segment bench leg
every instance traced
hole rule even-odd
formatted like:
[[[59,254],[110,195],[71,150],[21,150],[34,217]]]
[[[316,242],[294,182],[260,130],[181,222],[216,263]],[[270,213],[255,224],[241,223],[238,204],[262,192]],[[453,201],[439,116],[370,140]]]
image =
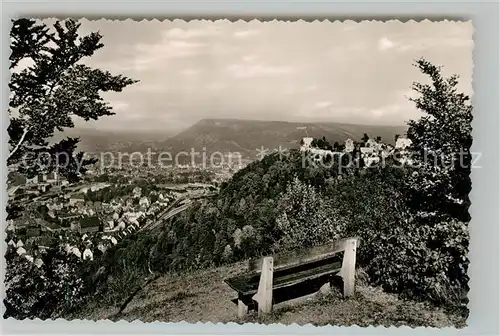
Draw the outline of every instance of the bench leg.
[[[326,295],[330,293],[331,291],[331,286],[330,282],[326,282],[319,290],[318,293],[321,295]]]
[[[246,316],[248,312],[248,307],[239,297],[238,302],[238,318],[242,318]]]
[[[273,276],[273,257],[265,257],[263,261],[259,285],[257,293],[251,298],[258,303],[258,314],[267,313],[271,312],[272,308],[272,298]]]
[[[344,254],[342,265],[341,274],[343,280],[344,286],[344,296],[347,297],[354,295],[355,283],[355,271],[356,255],[356,251],[357,239],[351,239],[346,242],[346,248]]]

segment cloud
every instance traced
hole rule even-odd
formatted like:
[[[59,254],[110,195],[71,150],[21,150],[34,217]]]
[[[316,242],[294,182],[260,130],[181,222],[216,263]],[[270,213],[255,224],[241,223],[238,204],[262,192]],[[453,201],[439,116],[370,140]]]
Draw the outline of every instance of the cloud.
[[[110,104],[112,107],[114,111],[120,111],[127,110],[129,107],[129,103],[122,101],[111,101]]]
[[[385,37],[380,38],[378,43],[378,47],[379,51],[384,51],[393,48],[395,45],[390,39],[384,36]]]
[[[192,76],[200,74],[202,72],[198,69],[197,69],[187,68],[189,69],[184,69],[180,71],[181,74],[187,76]]]
[[[262,76],[268,76],[289,74],[295,71],[293,68],[288,66],[272,66],[260,64],[252,64],[243,63],[239,64],[233,64],[228,66],[227,70],[233,77],[240,78],[248,78]]]
[[[236,53],[241,49],[236,46],[231,45],[221,42],[217,42],[216,40],[212,42],[211,42],[209,46],[207,46],[207,53],[209,53],[214,56],[221,57],[228,56],[232,55]]]
[[[218,29],[213,26],[206,26],[202,28],[193,28],[189,29],[175,28],[168,30],[164,33],[164,37],[168,38],[179,39],[189,39],[203,37],[220,35],[222,32]]]
[[[259,57],[255,54],[249,54],[247,55],[246,55],[241,59],[245,62],[250,62],[248,63],[252,62],[257,61],[255,60]]]
[[[473,43],[472,39],[465,36],[456,36],[448,34],[441,36],[424,36],[426,37],[418,36],[402,36],[398,34],[396,40],[393,38],[389,39],[386,35],[378,40],[378,50],[383,51],[392,50],[398,52],[410,52],[428,50],[435,48],[460,48],[471,47]]]
[[[168,91],[169,91],[169,85],[166,83],[150,83],[148,84],[141,81],[141,82],[135,84],[130,88],[131,90],[143,93],[143,92],[154,93],[164,93]]]
[[[225,89],[227,87],[224,83],[216,81],[214,82],[212,82],[207,85],[207,89],[208,89],[212,91],[219,91]]]
[[[456,48],[473,47],[473,41],[471,38],[449,37],[442,38],[436,37],[432,37],[428,38],[419,38],[413,39],[409,42],[401,44],[396,50],[403,52],[410,51],[419,51],[427,49],[436,48]]]
[[[236,38],[246,38],[252,36],[258,35],[260,32],[257,30],[253,30],[253,29],[251,30],[242,30],[234,32],[233,35]]]
[[[353,21],[349,21],[351,22],[344,22],[348,25],[341,29],[344,31],[352,31],[357,29],[360,28],[360,24]]]
[[[322,102],[318,102],[314,104],[314,107],[320,109],[326,108],[330,106],[332,106],[333,103],[330,101],[320,101]]]
[[[304,92],[309,92],[318,90],[320,88],[316,85],[315,84],[307,86],[304,90]]]
[[[167,40],[157,44],[140,44],[136,45],[135,49],[137,53],[132,65],[132,68],[136,70],[144,70],[149,68],[158,66],[163,61],[173,58],[179,58],[197,55],[203,52],[203,48],[207,44],[196,42],[190,42],[179,40]]]
[[[385,115],[392,114],[396,113],[402,110],[402,106],[397,104],[394,104],[390,105],[384,106],[380,108],[370,109],[370,112],[374,118],[379,118]]]
[[[297,121],[336,121],[357,123],[400,124],[415,114],[415,106],[404,97],[412,83],[425,79],[412,65],[414,58],[424,56],[434,63],[443,65],[446,74],[456,73],[461,76],[460,83],[470,84],[472,72],[471,48],[472,28],[452,29],[457,24],[427,23],[404,24],[386,22],[336,24],[326,23],[310,24],[294,23],[258,24],[219,22],[213,29],[211,22],[154,22],[106,23],[102,21],[88,22],[88,31],[98,31],[102,33],[105,46],[89,59],[89,66],[107,69],[141,80],[115,96],[107,96],[107,101],[120,100],[130,104],[122,122],[121,116],[103,118],[103,127],[166,129],[177,131],[203,118],[224,117]],[[130,120],[132,113],[142,113],[142,120]],[[117,104],[117,109],[126,109],[124,105]],[[385,51],[378,53],[378,46]]]
[[[351,59],[355,55],[362,55],[366,50],[369,45],[365,42],[361,41],[351,42],[350,41],[345,43],[339,44],[332,47],[326,52],[328,56],[335,59],[335,61],[343,61]]]

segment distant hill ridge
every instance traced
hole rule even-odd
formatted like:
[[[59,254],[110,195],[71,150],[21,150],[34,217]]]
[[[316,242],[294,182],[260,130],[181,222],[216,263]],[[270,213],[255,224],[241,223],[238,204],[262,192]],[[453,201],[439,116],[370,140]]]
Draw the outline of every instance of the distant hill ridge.
[[[157,147],[172,153],[183,151],[189,152],[193,147],[196,151],[201,151],[206,148],[207,153],[218,151],[223,153],[232,152],[239,152],[244,156],[255,157],[256,150],[262,147],[267,149],[288,148],[299,148],[301,139],[306,136],[319,138],[323,136],[332,143],[336,141],[343,142],[347,139],[359,140],[365,132],[371,137],[381,136],[386,143],[394,143],[395,134],[405,135],[407,126],[395,126],[361,125],[330,122],[308,123],[303,123],[280,121],[245,120],[235,119],[203,119],[186,130],[167,140]]]
[[[248,120],[240,119],[202,119],[187,129],[169,138],[169,134],[158,132],[151,132],[99,131],[91,129],[70,129],[64,134],[70,136],[77,136],[81,138],[81,149],[90,152],[116,151],[127,152],[146,152],[150,148],[154,151],[167,151],[174,155],[182,151],[189,152],[193,149],[198,152],[206,151],[208,153],[219,152],[223,153],[238,152],[245,157],[254,158],[257,150],[262,147],[266,149],[289,148],[299,148],[301,139],[306,136],[319,138],[324,136],[331,143],[344,141],[349,138],[359,141],[365,132],[371,137],[381,136],[385,143],[394,143],[395,134],[405,135],[408,126],[394,126],[364,125],[330,122],[304,123],[281,121]],[[55,139],[59,138],[63,135],[59,135]]]

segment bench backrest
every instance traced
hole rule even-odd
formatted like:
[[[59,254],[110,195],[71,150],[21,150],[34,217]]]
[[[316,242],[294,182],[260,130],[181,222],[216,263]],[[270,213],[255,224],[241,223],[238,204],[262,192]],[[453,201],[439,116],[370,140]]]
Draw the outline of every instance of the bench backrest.
[[[348,240],[356,239],[358,247],[360,244],[360,237],[353,237],[339,240],[323,245],[290,251],[272,255],[273,259],[273,266],[275,270],[298,266],[319,261],[325,259],[333,257],[337,253],[343,252],[346,248]],[[250,260],[249,259],[248,267],[250,272],[260,272],[262,266],[263,258],[255,258]]]

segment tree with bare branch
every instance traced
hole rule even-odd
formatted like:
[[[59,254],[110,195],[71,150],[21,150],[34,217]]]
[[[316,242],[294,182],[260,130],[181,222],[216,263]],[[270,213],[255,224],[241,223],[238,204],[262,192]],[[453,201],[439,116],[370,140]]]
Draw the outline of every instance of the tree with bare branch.
[[[9,153],[7,161],[9,166],[15,165],[19,171],[29,178],[38,174],[58,171],[59,175],[71,180],[77,180],[86,172],[85,167],[96,161],[83,158],[83,152],[75,152],[79,138],[66,138],[55,144],[48,142],[55,132],[74,127],[73,117],[79,117],[86,121],[99,119],[100,117],[113,115],[112,106],[101,97],[101,92],[112,91],[118,92],[138,81],[121,75],[113,75],[108,71],[92,68],[80,62],[84,59],[90,57],[103,46],[100,35],[97,31],[84,36],[79,35],[80,24],[73,20],[57,21],[52,27],[31,19],[18,19],[12,21],[10,67],[11,71],[9,111],[10,124],[8,128],[9,140]]]

